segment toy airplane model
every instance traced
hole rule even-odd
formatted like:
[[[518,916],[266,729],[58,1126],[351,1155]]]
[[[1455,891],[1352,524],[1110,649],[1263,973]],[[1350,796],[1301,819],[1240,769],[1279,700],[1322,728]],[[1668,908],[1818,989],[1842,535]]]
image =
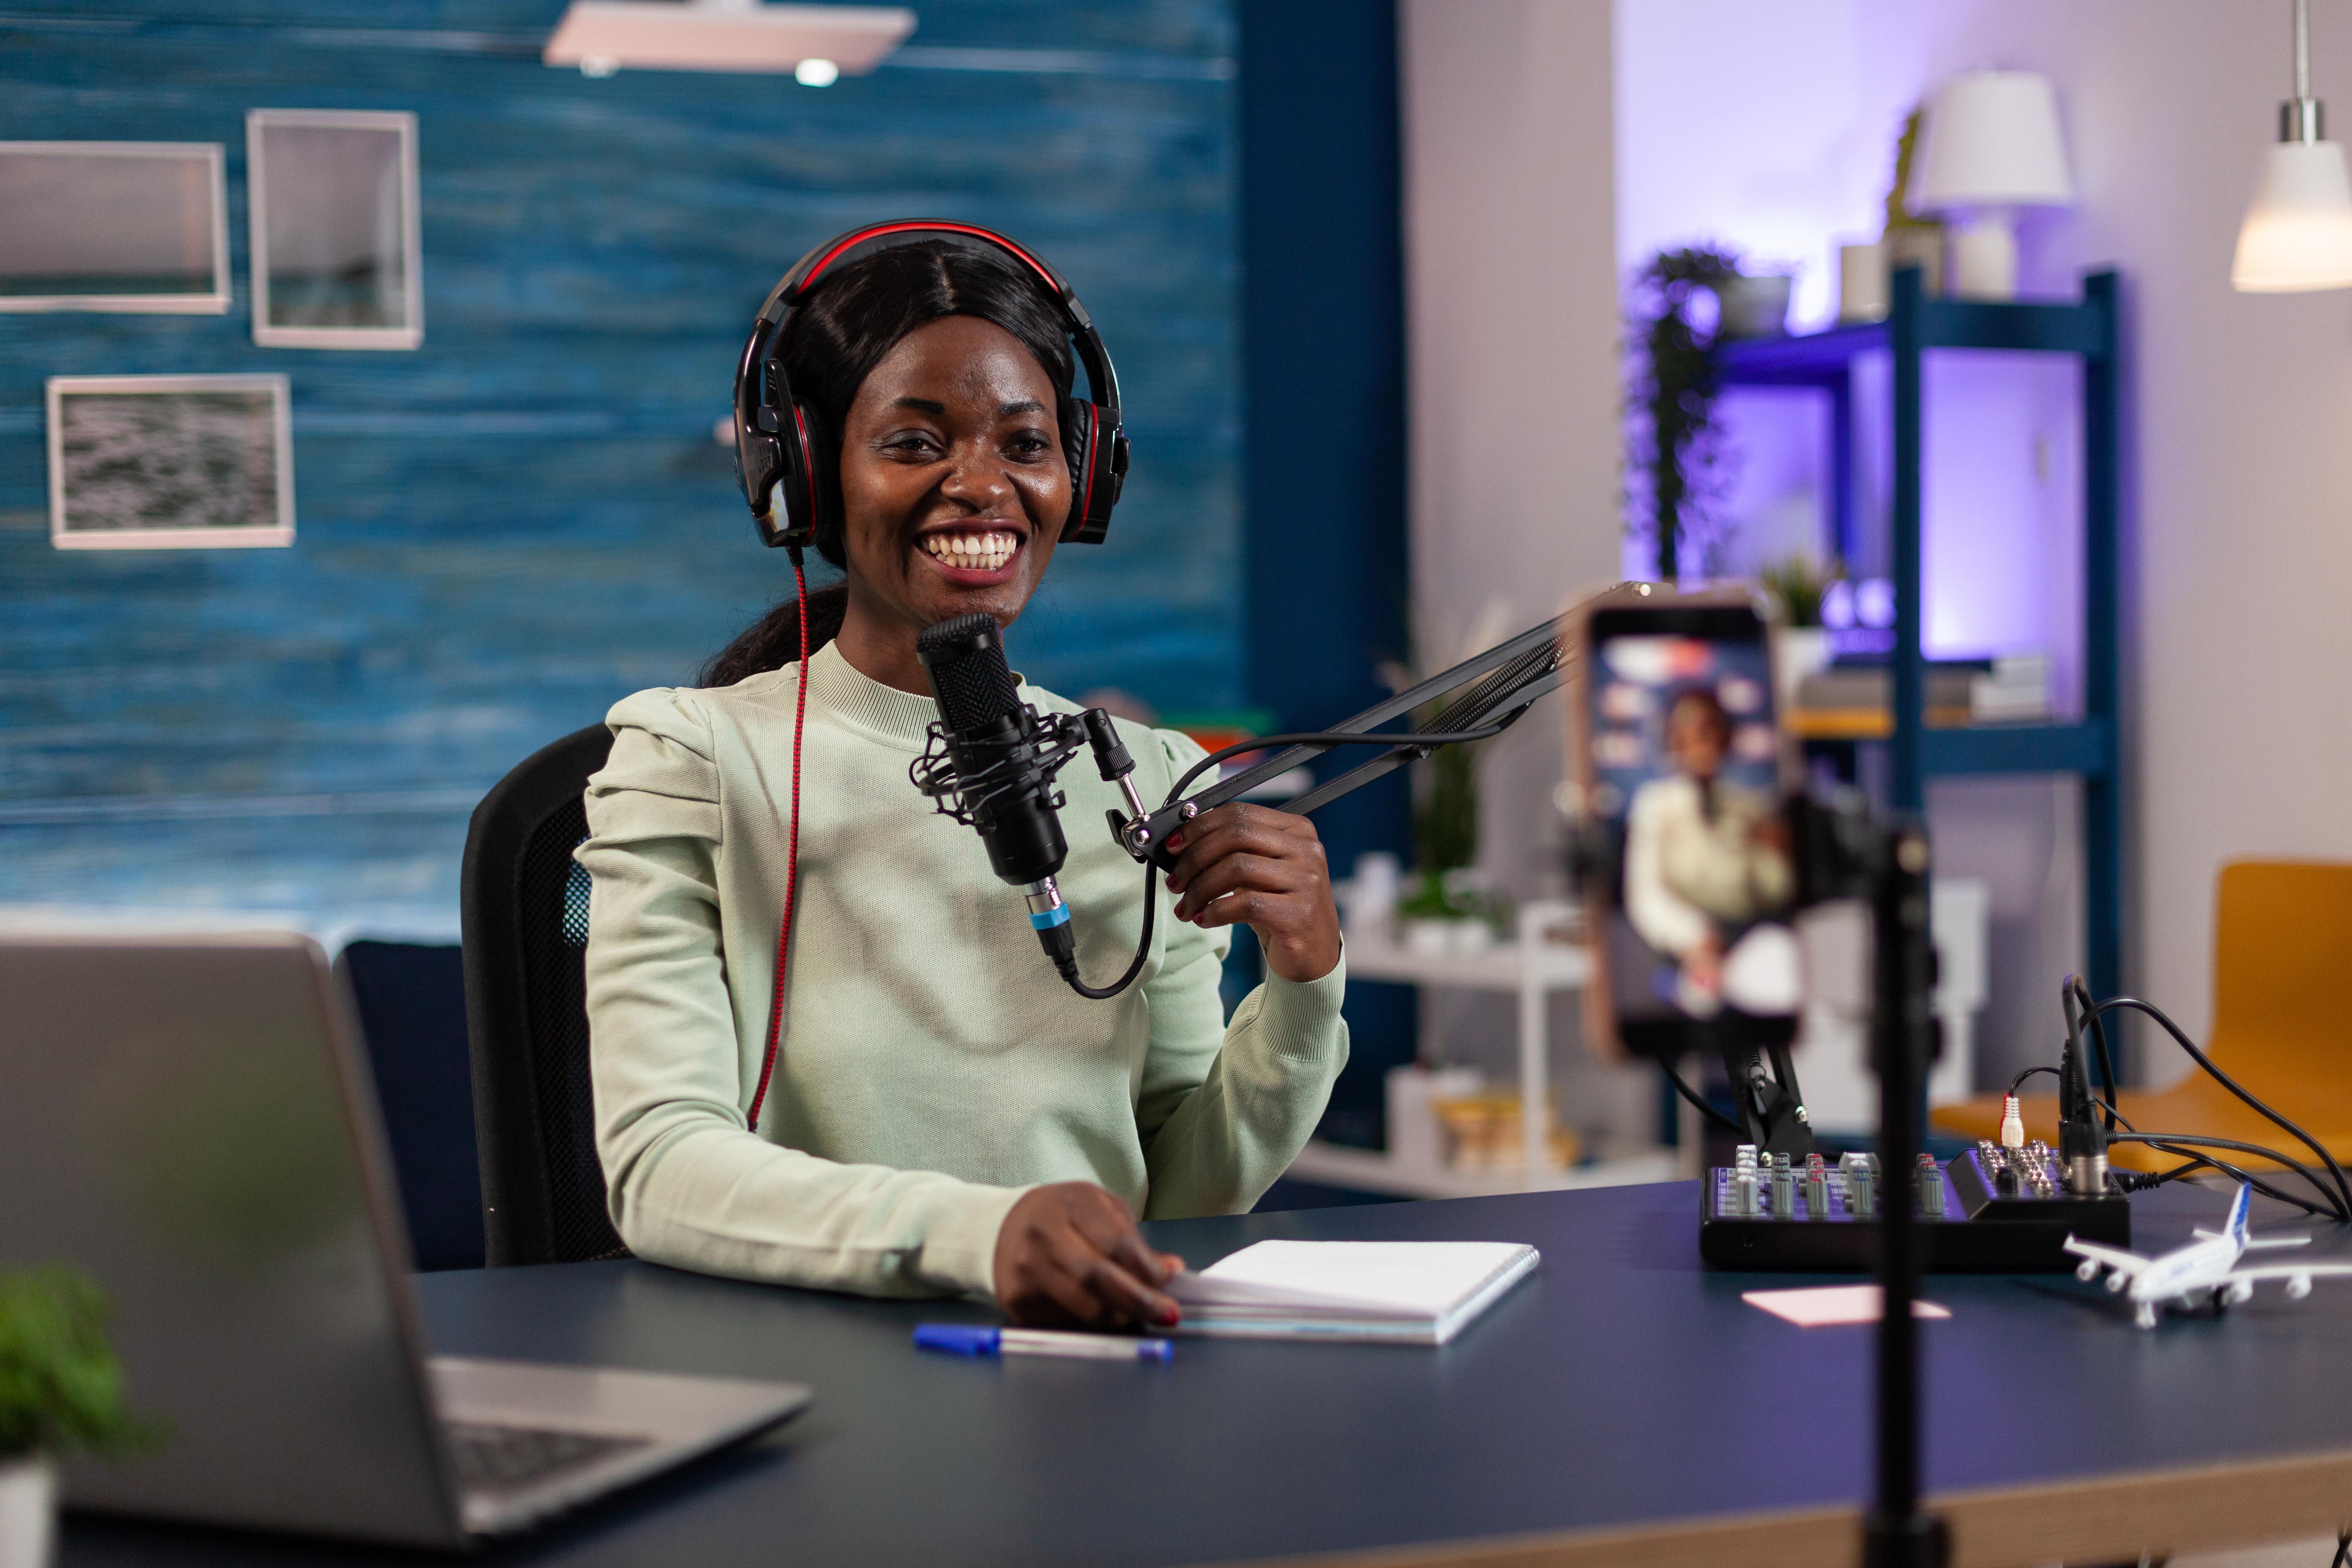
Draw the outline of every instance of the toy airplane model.
[[[2067,1237],[2063,1249],[2084,1259],[2075,1272],[2085,1282],[2095,1279],[2103,1268],[2111,1270],[2105,1283],[2109,1292],[2128,1292],[2139,1329],[2153,1329],[2164,1304],[2190,1305],[2192,1296],[2204,1295],[2216,1309],[2249,1300],[2258,1280],[2284,1279],[2287,1297],[2299,1300],[2308,1294],[2315,1276],[2352,1276],[2352,1264],[2284,1265],[2242,1268],[2237,1266],[2244,1251],[2307,1245],[2309,1237],[2253,1239],[2247,1234],[2252,1189],[2242,1184],[2233,1202],[2225,1232],[2218,1235],[2200,1229],[2195,1233],[2200,1239],[2155,1258]]]

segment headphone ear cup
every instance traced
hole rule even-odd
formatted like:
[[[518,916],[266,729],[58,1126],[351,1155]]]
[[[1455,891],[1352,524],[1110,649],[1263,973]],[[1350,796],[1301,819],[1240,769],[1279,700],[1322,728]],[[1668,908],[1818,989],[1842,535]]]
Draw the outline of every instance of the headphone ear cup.
[[[810,412],[803,405],[793,404],[790,426],[773,444],[778,457],[772,471],[772,510],[763,530],[770,546],[807,546],[815,540],[822,507]]]
[[[1063,542],[1100,543],[1105,536],[1112,510],[1121,490],[1126,468],[1127,444],[1119,426],[1097,405],[1073,397],[1062,401],[1062,430],[1073,488],[1072,508],[1059,538]]]
[[[784,447],[774,437],[746,430],[739,432],[735,467],[739,485],[751,507],[764,542],[772,548],[786,542],[784,533],[789,527],[789,518],[776,516],[774,493],[784,466]]]

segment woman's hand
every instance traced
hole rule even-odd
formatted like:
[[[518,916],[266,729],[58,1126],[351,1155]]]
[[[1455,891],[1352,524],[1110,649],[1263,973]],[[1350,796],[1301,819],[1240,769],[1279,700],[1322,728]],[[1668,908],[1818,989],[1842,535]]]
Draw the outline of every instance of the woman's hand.
[[[1257,933],[1271,971],[1287,981],[1303,984],[1320,979],[1338,963],[1341,950],[1339,924],[1319,837],[1307,817],[1244,803],[1234,803],[1202,813],[1167,842],[1179,857],[1167,879],[1170,891],[1181,895],[1174,915],[1204,928],[1246,922]]]
[[[992,1279],[998,1302],[1015,1323],[1033,1326],[1129,1327],[1166,1328],[1179,1322],[1181,1310],[1158,1288],[1184,1268],[1181,1257],[1153,1252],[1146,1246],[1125,1203],[1097,1184],[1074,1181],[1034,1187],[1015,1203],[999,1232]]]

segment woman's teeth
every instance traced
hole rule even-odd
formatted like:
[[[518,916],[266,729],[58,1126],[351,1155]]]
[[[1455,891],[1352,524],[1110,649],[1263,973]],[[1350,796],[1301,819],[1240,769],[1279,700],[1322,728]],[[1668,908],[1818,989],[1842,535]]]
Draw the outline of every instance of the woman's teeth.
[[[1001,569],[1012,557],[1018,546],[1018,537],[1011,532],[994,531],[982,533],[930,534],[919,540],[921,548],[946,565],[970,570],[991,571]]]

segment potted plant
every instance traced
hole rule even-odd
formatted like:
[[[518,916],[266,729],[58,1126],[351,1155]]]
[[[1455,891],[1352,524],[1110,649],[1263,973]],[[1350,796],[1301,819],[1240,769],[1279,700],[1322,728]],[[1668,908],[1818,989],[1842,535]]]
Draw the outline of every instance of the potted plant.
[[[1758,585],[1773,603],[1777,613],[1773,651],[1779,699],[1784,710],[1792,707],[1801,680],[1827,667],[1829,658],[1828,635],[1822,619],[1822,604],[1830,585],[1844,577],[1843,563],[1832,559],[1825,567],[1806,552],[1795,552],[1757,572]]]
[[[1739,275],[1735,256],[1714,248],[1687,247],[1660,253],[1635,277],[1630,324],[1634,363],[1630,398],[1627,464],[1637,493],[1629,495],[1629,512],[1638,513],[1646,500],[1648,518],[1630,517],[1628,526],[1654,541],[1656,577],[1671,584],[1688,571],[1704,571],[1697,538],[1699,489],[1692,482],[1712,464],[1715,455],[1714,405],[1719,386],[1710,353],[1714,324],[1703,326],[1692,310],[1701,295],[1715,296]]]
[[[1490,932],[1475,919],[1484,911],[1469,879],[1478,849],[1478,790],[1475,765],[1476,742],[1439,748],[1423,765],[1412,813],[1418,877],[1397,910],[1408,945],[1448,951],[1482,947]]]
[[[1425,952],[1478,951],[1490,943],[1497,901],[1479,886],[1475,868],[1479,847],[1479,784],[1477,772],[1483,742],[1439,747],[1413,773],[1412,827],[1415,856],[1415,874],[1406,879],[1396,910],[1399,937],[1408,946]],[[1381,667],[1381,679],[1397,691],[1501,642],[1509,624],[1507,605],[1490,599],[1459,644],[1445,629],[1432,639],[1425,631],[1416,636],[1416,666],[1433,640],[1441,647],[1455,646],[1454,657],[1418,668],[1391,662]],[[1415,712],[1417,723],[1433,721],[1446,701],[1442,698]]]
[[[109,1453],[130,1451],[142,1445],[145,1431],[122,1408],[121,1369],[107,1340],[108,1303],[98,1285],[71,1268],[51,1267],[0,1274],[0,1568],[44,1568],[49,1558],[56,1509],[55,1459],[76,1451]]]

